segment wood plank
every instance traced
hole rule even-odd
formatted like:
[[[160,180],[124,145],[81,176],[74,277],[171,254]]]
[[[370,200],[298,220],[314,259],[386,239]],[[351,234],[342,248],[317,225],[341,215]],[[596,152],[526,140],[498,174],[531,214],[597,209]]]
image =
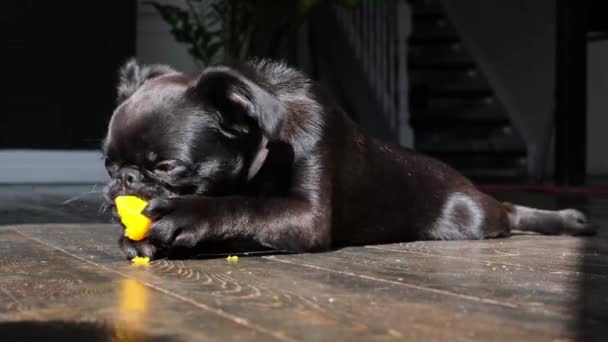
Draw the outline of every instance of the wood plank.
[[[177,338],[189,341],[199,341],[237,339],[248,340],[273,339],[267,335],[255,329],[189,304],[146,286],[135,278],[145,279],[145,271],[134,269],[125,269],[125,273],[135,277],[123,277],[72,257],[58,250],[40,244],[11,231],[0,230],[0,324],[0,337],[18,340],[19,336],[48,341],[48,333],[61,329],[69,340],[86,333],[101,340],[108,340],[112,337],[119,337],[123,340],[173,340]]]
[[[299,255],[273,256],[273,259],[329,269],[411,285],[422,286],[465,296],[475,297],[488,302],[496,302],[502,305],[520,308],[522,313],[537,312],[562,321],[567,321],[575,318],[573,309],[577,303],[577,295],[584,277],[574,274],[546,272],[528,268],[495,265],[479,261],[470,261],[452,260],[434,256],[406,255],[402,253],[385,250],[371,249],[347,248],[328,255],[308,255],[304,257]],[[594,277],[590,279],[597,286],[608,286],[608,277]],[[608,318],[607,312],[598,312],[598,320]]]
[[[544,270],[552,272],[582,273],[600,276],[608,276],[608,240],[591,237],[549,236],[530,235],[515,236],[505,239],[497,239],[477,241],[423,241],[375,246],[368,246],[368,248],[377,248],[408,253],[408,256],[414,254],[439,256],[451,259],[484,261],[489,263],[508,266],[525,267],[537,270]]]
[[[153,262],[148,271],[134,277],[193,302],[240,316],[255,324],[275,331],[280,336],[301,340],[331,339],[350,340],[391,339],[418,339],[465,340],[473,338],[499,340],[546,340],[573,336],[566,324],[570,322],[560,314],[522,308],[515,305],[407,283],[398,279],[388,279],[364,274],[380,266],[371,264],[359,274],[344,272],[345,267],[365,267],[360,259],[349,259],[350,264],[337,262],[347,259],[338,252],[323,254],[242,258],[238,265],[228,265],[224,259],[175,261],[165,260]],[[130,268],[116,247],[114,228],[106,225],[70,226],[49,226],[19,227],[18,231],[25,235],[120,273]],[[362,254],[377,252],[360,248]],[[324,267],[309,267],[316,263]],[[339,271],[327,271],[328,267]]]

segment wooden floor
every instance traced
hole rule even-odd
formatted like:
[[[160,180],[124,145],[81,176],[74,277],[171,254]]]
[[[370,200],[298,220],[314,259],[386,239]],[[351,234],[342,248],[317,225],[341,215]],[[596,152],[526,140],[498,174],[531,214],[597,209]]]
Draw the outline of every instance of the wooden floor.
[[[20,206],[27,196],[11,200],[0,195],[0,204],[12,203],[0,232],[0,341],[187,341],[270,340],[293,341],[412,340],[528,340],[533,341],[608,340],[608,235],[603,232],[593,238],[523,235],[501,240],[454,242],[420,242],[350,248],[319,254],[242,256],[237,264],[229,264],[223,257],[189,260],[163,260],[152,262],[149,267],[136,267],[124,260],[116,244],[119,227],[96,223],[98,206],[92,201],[88,210],[78,211],[64,205],[66,193],[49,200],[48,193],[34,206]],[[507,198],[547,208],[572,205],[588,210],[599,225],[608,227],[608,200],[570,199],[517,194]],[[43,224],[45,211],[49,222],[61,221],[61,207],[65,212],[64,223]],[[27,214],[35,223],[25,223]]]

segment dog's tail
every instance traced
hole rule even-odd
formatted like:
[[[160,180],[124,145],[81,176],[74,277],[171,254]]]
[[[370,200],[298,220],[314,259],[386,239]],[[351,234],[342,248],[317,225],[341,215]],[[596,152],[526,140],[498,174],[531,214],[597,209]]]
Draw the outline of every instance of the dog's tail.
[[[506,202],[503,205],[507,213],[510,225],[512,230],[530,231],[548,235],[557,235],[561,234],[574,235],[592,235],[596,233],[597,227],[591,224],[583,213],[574,209],[567,209],[555,211],[543,210],[516,205]]]

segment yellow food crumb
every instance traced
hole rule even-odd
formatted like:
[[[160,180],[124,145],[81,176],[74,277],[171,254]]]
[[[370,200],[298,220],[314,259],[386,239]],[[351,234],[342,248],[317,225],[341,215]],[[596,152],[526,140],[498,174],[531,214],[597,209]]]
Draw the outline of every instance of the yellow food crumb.
[[[147,205],[147,201],[135,196],[118,196],[115,200],[116,208],[121,220],[125,227],[125,236],[132,240],[138,241],[144,239],[152,223],[150,219],[141,213]]]
[[[229,256],[225,259],[230,263],[238,263],[239,257],[237,256]]]
[[[149,265],[150,259],[149,257],[140,257],[138,256],[131,259],[133,265],[137,266],[142,265]]]

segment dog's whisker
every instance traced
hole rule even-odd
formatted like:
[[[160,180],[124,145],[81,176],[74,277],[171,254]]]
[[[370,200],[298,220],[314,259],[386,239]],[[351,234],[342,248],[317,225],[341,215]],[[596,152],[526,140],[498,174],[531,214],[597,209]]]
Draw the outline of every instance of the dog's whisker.
[[[78,200],[84,197],[92,194],[101,193],[102,191],[103,190],[98,190],[96,189],[97,185],[94,185],[91,191],[85,192],[77,195],[68,199],[63,202],[62,201],[62,205],[66,205]]]
[[[98,211],[98,215],[100,215],[104,213],[110,207],[111,203],[106,201],[103,201],[100,206]]]
[[[83,198],[91,194],[97,193],[101,193],[101,191],[98,191],[94,192],[89,192],[82,194],[76,196],[68,199],[63,202],[62,201],[62,205],[66,205]]]

